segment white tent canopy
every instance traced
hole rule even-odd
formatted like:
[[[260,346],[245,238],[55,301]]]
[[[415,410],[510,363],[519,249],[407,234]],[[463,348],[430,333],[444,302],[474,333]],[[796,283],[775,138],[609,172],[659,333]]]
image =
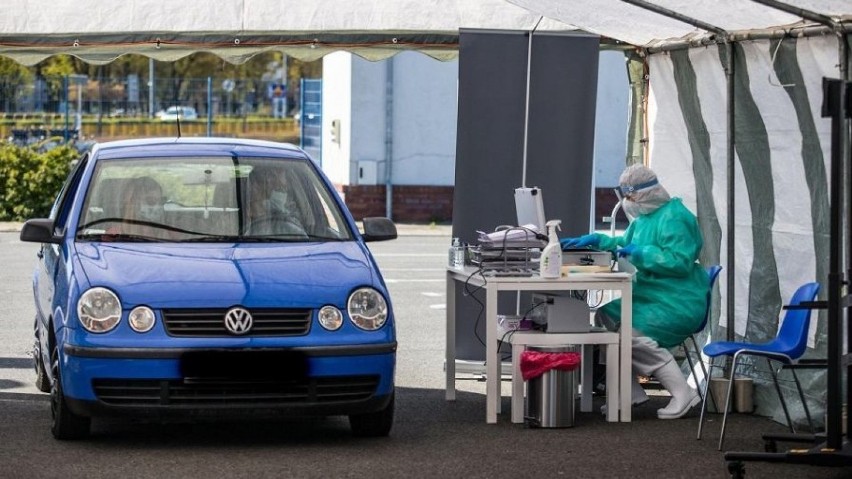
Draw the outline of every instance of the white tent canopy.
[[[0,17],[0,53],[30,66],[56,53],[72,54],[92,63],[108,63],[124,53],[139,53],[161,60],[175,60],[197,51],[210,51],[233,63],[241,63],[260,51],[277,50],[308,61],[342,48],[372,60],[384,58],[403,49],[415,49],[440,59],[453,58],[457,52],[457,36],[460,28],[531,30],[541,14],[545,16],[539,30],[563,30],[580,29],[628,44],[643,47],[661,46],[672,43],[713,39],[714,33],[631,4],[640,0],[436,0],[425,2],[418,0],[185,0],[175,3],[158,0],[130,0],[119,2],[104,0],[7,0],[4,5],[7,14]],[[685,15],[715,27],[743,36],[813,25],[813,21],[748,0],[657,0],[645,3]],[[848,0],[788,0],[789,5],[836,19],[851,19]]]
[[[531,30],[540,18],[521,7],[498,0],[433,0],[426,2],[415,0],[327,0],[320,1],[284,0],[186,0],[172,3],[159,0],[5,0],[5,11],[14,13],[0,16],[0,53],[29,66],[57,53],[71,54],[91,63],[108,63],[123,54],[136,53],[166,61],[172,61],[198,51],[211,52],[232,63],[241,63],[259,52],[274,50],[308,61],[338,50],[347,50],[371,60],[382,59],[404,49],[414,49],[439,59],[453,59],[457,54],[459,28]],[[544,20],[539,30],[569,30],[575,28],[556,21]]]
[[[592,2],[581,0],[506,0],[509,2],[550,18],[575,25],[584,30],[645,48],[657,47],[687,41],[699,41],[714,34],[684,21],[669,17],[631,3],[644,4],[694,19],[733,34],[739,38],[767,32],[784,30],[815,24],[800,15],[794,15],[752,0],[655,0],[651,1],[599,0]],[[852,19],[852,8],[848,0],[789,0],[782,3],[804,10],[838,19]]]
[[[716,293],[712,336],[734,335],[752,341],[764,341],[776,335],[781,308],[796,287],[806,281],[825,281],[828,269],[828,172],[830,122],[820,115],[822,77],[848,77],[852,4],[849,0],[413,0],[184,0],[174,3],[157,0],[5,0],[6,14],[0,18],[0,53],[30,66],[56,53],[71,54],[91,63],[107,63],[124,54],[138,53],[162,60],[175,60],[194,52],[208,51],[237,64],[262,51],[278,50],[308,61],[338,50],[347,50],[374,61],[411,48],[442,60],[457,56],[459,29],[531,30],[543,16],[539,30],[583,30],[601,35],[603,41],[623,43],[641,69],[631,80],[646,87],[634,89],[646,124],[641,139],[649,148],[644,160],[657,171],[667,188],[698,214],[705,240],[703,263],[725,265]],[[808,355],[825,357],[827,334],[824,319],[813,323]],[[759,388],[758,406],[763,411],[780,411],[769,388]],[[817,405],[825,399],[819,376],[806,381]],[[768,372],[753,365],[756,377],[768,377]]]

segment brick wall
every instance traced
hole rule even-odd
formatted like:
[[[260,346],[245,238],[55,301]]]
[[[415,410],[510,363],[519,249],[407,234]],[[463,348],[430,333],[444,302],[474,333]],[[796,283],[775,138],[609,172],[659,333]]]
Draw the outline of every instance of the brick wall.
[[[394,221],[402,223],[411,223],[450,222],[452,218],[453,187],[446,186],[395,185],[393,189],[392,208],[392,214]],[[343,185],[343,194],[346,203],[356,220],[369,216],[386,216],[386,192],[385,185]]]
[[[453,186],[429,186],[395,185],[393,189],[393,218],[396,222],[407,223],[452,222]],[[384,185],[343,185],[341,193],[346,203],[356,220],[369,216],[386,216],[386,194]],[[617,199],[611,188],[596,188],[596,206],[595,219],[600,228],[602,217],[610,215]],[[618,221],[626,226],[626,219],[623,214],[618,214]]]

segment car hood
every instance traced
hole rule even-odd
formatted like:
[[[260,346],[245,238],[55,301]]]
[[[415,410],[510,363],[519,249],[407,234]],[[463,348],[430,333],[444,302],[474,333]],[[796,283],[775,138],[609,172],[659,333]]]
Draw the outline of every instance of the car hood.
[[[372,264],[356,241],[302,244],[248,244],[238,245],[77,243],[77,258],[91,286],[103,286],[115,291],[125,306],[145,304],[155,308],[174,307],[229,307],[237,304],[250,307],[316,307],[331,303],[343,308],[352,288],[365,285],[377,286]]]

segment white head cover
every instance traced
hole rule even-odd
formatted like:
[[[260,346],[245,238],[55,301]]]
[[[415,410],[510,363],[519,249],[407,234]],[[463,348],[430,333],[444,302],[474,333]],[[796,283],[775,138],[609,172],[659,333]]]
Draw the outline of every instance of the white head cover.
[[[635,217],[644,214],[650,214],[671,199],[670,195],[658,181],[655,173],[649,168],[640,164],[635,164],[626,168],[621,175],[619,180],[620,188],[623,194],[630,195],[630,199],[625,198],[623,204],[625,211],[630,215]]]

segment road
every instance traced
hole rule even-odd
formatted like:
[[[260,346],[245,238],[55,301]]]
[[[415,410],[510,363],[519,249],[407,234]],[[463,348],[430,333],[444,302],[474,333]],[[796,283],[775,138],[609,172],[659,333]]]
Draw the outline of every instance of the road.
[[[81,442],[56,442],[49,433],[50,415],[48,396],[34,390],[31,356],[33,309],[30,282],[37,246],[19,242],[17,233],[0,232],[0,292],[0,419],[0,478],[321,478],[354,477],[384,478],[407,477],[489,478],[496,477],[724,477],[724,464],[713,440],[694,441],[697,416],[677,421],[657,421],[654,411],[666,403],[653,398],[650,406],[634,409],[633,423],[606,423],[598,413],[580,414],[575,428],[540,430],[510,423],[505,414],[497,424],[485,424],[484,383],[477,380],[457,381],[457,401],[445,402],[443,372],[445,308],[444,272],[449,234],[402,236],[398,240],[370,244],[388,283],[396,315],[398,334],[397,406],[394,427],[389,438],[354,439],[344,418],[270,420],[234,420],[158,423],[135,420],[102,420],[94,422],[92,438]],[[726,444],[741,450],[763,450],[759,432],[784,432],[784,428],[761,417],[739,415],[729,423]],[[746,465],[750,477],[841,478],[851,471],[759,463]],[[509,411],[509,384],[504,381],[503,410]],[[709,423],[704,434],[718,435],[718,423]]]

